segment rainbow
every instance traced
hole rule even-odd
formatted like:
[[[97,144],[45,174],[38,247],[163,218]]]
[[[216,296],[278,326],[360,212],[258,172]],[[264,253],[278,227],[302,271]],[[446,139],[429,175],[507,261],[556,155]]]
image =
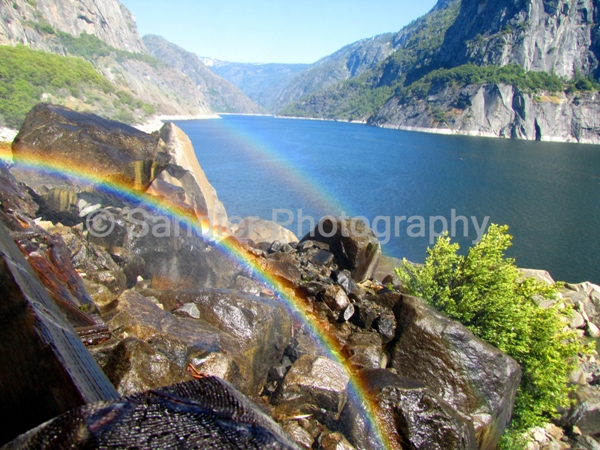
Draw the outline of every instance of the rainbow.
[[[320,320],[307,311],[304,300],[297,296],[257,262],[235,239],[224,239],[213,243],[227,256],[248,266],[263,285],[275,293],[275,297],[288,311],[293,317],[304,325],[314,339],[325,356],[341,364],[349,378],[349,397],[358,407],[366,421],[369,434],[374,436],[381,449],[392,449],[397,447],[383,420],[379,416],[378,406],[370,397],[362,379],[351,367],[343,355],[342,346],[329,330],[330,325]],[[75,167],[71,164],[57,160],[47,161],[38,156],[28,155],[13,156],[9,148],[0,148],[0,161],[10,164],[17,163],[20,168],[92,186],[96,190],[133,203],[142,203],[168,217],[177,221],[191,223],[195,233],[200,236],[210,236],[213,230],[207,229],[208,223],[198,221],[198,218],[187,209],[165,203],[163,199],[137,191],[125,184],[117,181],[108,181],[103,177],[83,167]]]

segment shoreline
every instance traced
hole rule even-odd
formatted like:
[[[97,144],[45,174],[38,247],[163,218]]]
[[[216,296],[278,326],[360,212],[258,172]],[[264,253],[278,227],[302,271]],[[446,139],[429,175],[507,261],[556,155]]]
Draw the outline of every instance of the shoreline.
[[[355,124],[367,125],[367,121],[355,120],[343,120],[323,118],[315,118],[295,116],[283,116],[273,115],[274,118],[279,119],[286,119],[301,120],[324,121]]]

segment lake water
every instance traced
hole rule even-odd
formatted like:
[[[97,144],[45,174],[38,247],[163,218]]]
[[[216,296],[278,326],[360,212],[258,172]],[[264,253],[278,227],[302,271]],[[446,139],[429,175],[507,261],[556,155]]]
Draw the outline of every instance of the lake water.
[[[472,218],[479,227],[488,216],[490,223],[508,224],[514,239],[509,255],[516,258],[518,266],[549,270],[555,279],[571,282],[590,281],[600,284],[600,146],[439,135],[374,128],[358,124],[231,115],[218,120],[182,121],[176,123],[191,137],[200,163],[224,204],[229,216],[258,216],[272,220],[274,210],[289,210],[293,216],[289,228],[301,237],[310,227],[309,215],[317,220],[326,215],[365,216],[371,225],[378,216],[377,228],[386,254],[419,262],[424,260],[426,249],[433,238],[431,230],[440,231],[446,221],[450,229],[454,218],[456,239],[465,249],[478,237]],[[283,222],[291,218],[287,213],[279,212],[276,220]],[[463,236],[465,222],[455,216],[464,216],[468,224],[468,238]],[[303,219],[300,234],[298,228],[298,218]]]

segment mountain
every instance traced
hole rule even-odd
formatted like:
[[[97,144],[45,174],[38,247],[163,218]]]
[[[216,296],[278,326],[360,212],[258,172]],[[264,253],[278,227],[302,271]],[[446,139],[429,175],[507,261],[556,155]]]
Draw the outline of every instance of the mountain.
[[[353,43],[330,55],[321,59],[304,70],[291,80],[289,84],[281,91],[274,103],[275,110],[279,110],[288,104],[294,102],[315,92],[321,91],[333,86],[341,81],[356,77],[368,69],[374,66],[383,60],[393,52],[396,35],[389,33]]]
[[[0,43],[9,46],[25,45],[32,50],[82,58],[104,77],[112,87],[107,91],[95,88],[91,90],[83,87],[76,92],[72,89],[68,92],[58,86],[44,81],[39,76],[30,78],[41,80],[33,91],[8,87],[17,99],[21,108],[28,103],[36,103],[42,100],[94,112],[129,123],[142,122],[154,114],[165,115],[207,116],[213,113],[206,98],[193,81],[178,70],[160,62],[148,55],[146,48],[137,31],[133,16],[118,0],[3,0],[0,12]],[[39,67],[22,67],[18,70],[30,71],[44,68],[42,63]],[[19,112],[16,117],[22,120],[25,113]],[[20,101],[22,96],[29,96],[27,102]],[[43,58],[48,53],[40,53],[37,58]],[[16,63],[23,63],[23,58],[18,58]]]
[[[285,88],[296,76],[296,75],[309,66],[305,64],[283,64],[273,63],[269,64],[253,63],[239,63],[222,61],[210,58],[204,57],[200,59],[216,74],[226,79],[239,88],[252,100],[270,112],[275,112],[277,109],[277,100]]]
[[[581,0],[575,3],[564,0],[499,0],[495,2],[480,0],[441,0],[429,13],[406,27],[396,35],[394,49],[386,58],[356,76],[310,94],[285,107],[279,114],[283,115],[326,118],[340,120],[363,120],[377,126],[449,133],[530,139],[600,143],[600,100],[596,78],[599,74],[598,0]]]
[[[200,59],[197,55],[169,42],[160,36],[152,35],[143,36],[143,41],[150,55],[163,63],[180,71],[193,80],[205,97],[213,111],[229,113],[265,113],[266,111],[247,97],[241,90],[225,79],[212,72]]]
[[[54,42],[48,40],[46,31],[51,29],[58,30],[76,37],[83,33],[94,35],[110,46],[118,49],[136,53],[146,53],[145,47],[137,31],[133,15],[117,0],[1,0],[0,19],[0,45],[13,45],[18,42],[25,44],[33,48],[51,51],[55,50]]]

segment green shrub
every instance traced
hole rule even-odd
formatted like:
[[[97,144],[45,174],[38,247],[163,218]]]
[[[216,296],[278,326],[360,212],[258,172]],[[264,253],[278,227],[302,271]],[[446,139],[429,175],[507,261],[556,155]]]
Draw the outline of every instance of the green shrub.
[[[95,71],[91,64],[78,58],[64,57],[49,53],[32,50],[22,45],[16,47],[0,46],[0,59],[3,63],[0,67],[0,113],[4,116],[7,126],[14,127],[19,127],[27,112],[40,101],[42,93],[47,92],[53,94],[64,92],[68,95],[78,96],[86,87],[110,92],[114,89],[105,78]]]
[[[481,339],[495,346],[515,359],[521,366],[523,375],[517,396],[511,427],[514,431],[509,440],[516,441],[519,432],[538,425],[557,415],[557,407],[567,405],[569,392],[568,375],[574,367],[578,353],[587,352],[586,346],[564,325],[571,313],[571,308],[559,301],[549,308],[541,308],[536,299],[554,297],[560,287],[559,283],[549,286],[533,278],[522,278],[514,260],[505,257],[504,252],[511,244],[512,237],[508,233],[508,226],[491,225],[489,229],[480,242],[471,248],[465,256],[458,254],[459,246],[446,236],[440,237],[433,248],[429,248],[424,266],[413,266],[404,259],[402,267],[395,270],[405,288],[412,294],[424,298],[434,307],[463,324]]]

